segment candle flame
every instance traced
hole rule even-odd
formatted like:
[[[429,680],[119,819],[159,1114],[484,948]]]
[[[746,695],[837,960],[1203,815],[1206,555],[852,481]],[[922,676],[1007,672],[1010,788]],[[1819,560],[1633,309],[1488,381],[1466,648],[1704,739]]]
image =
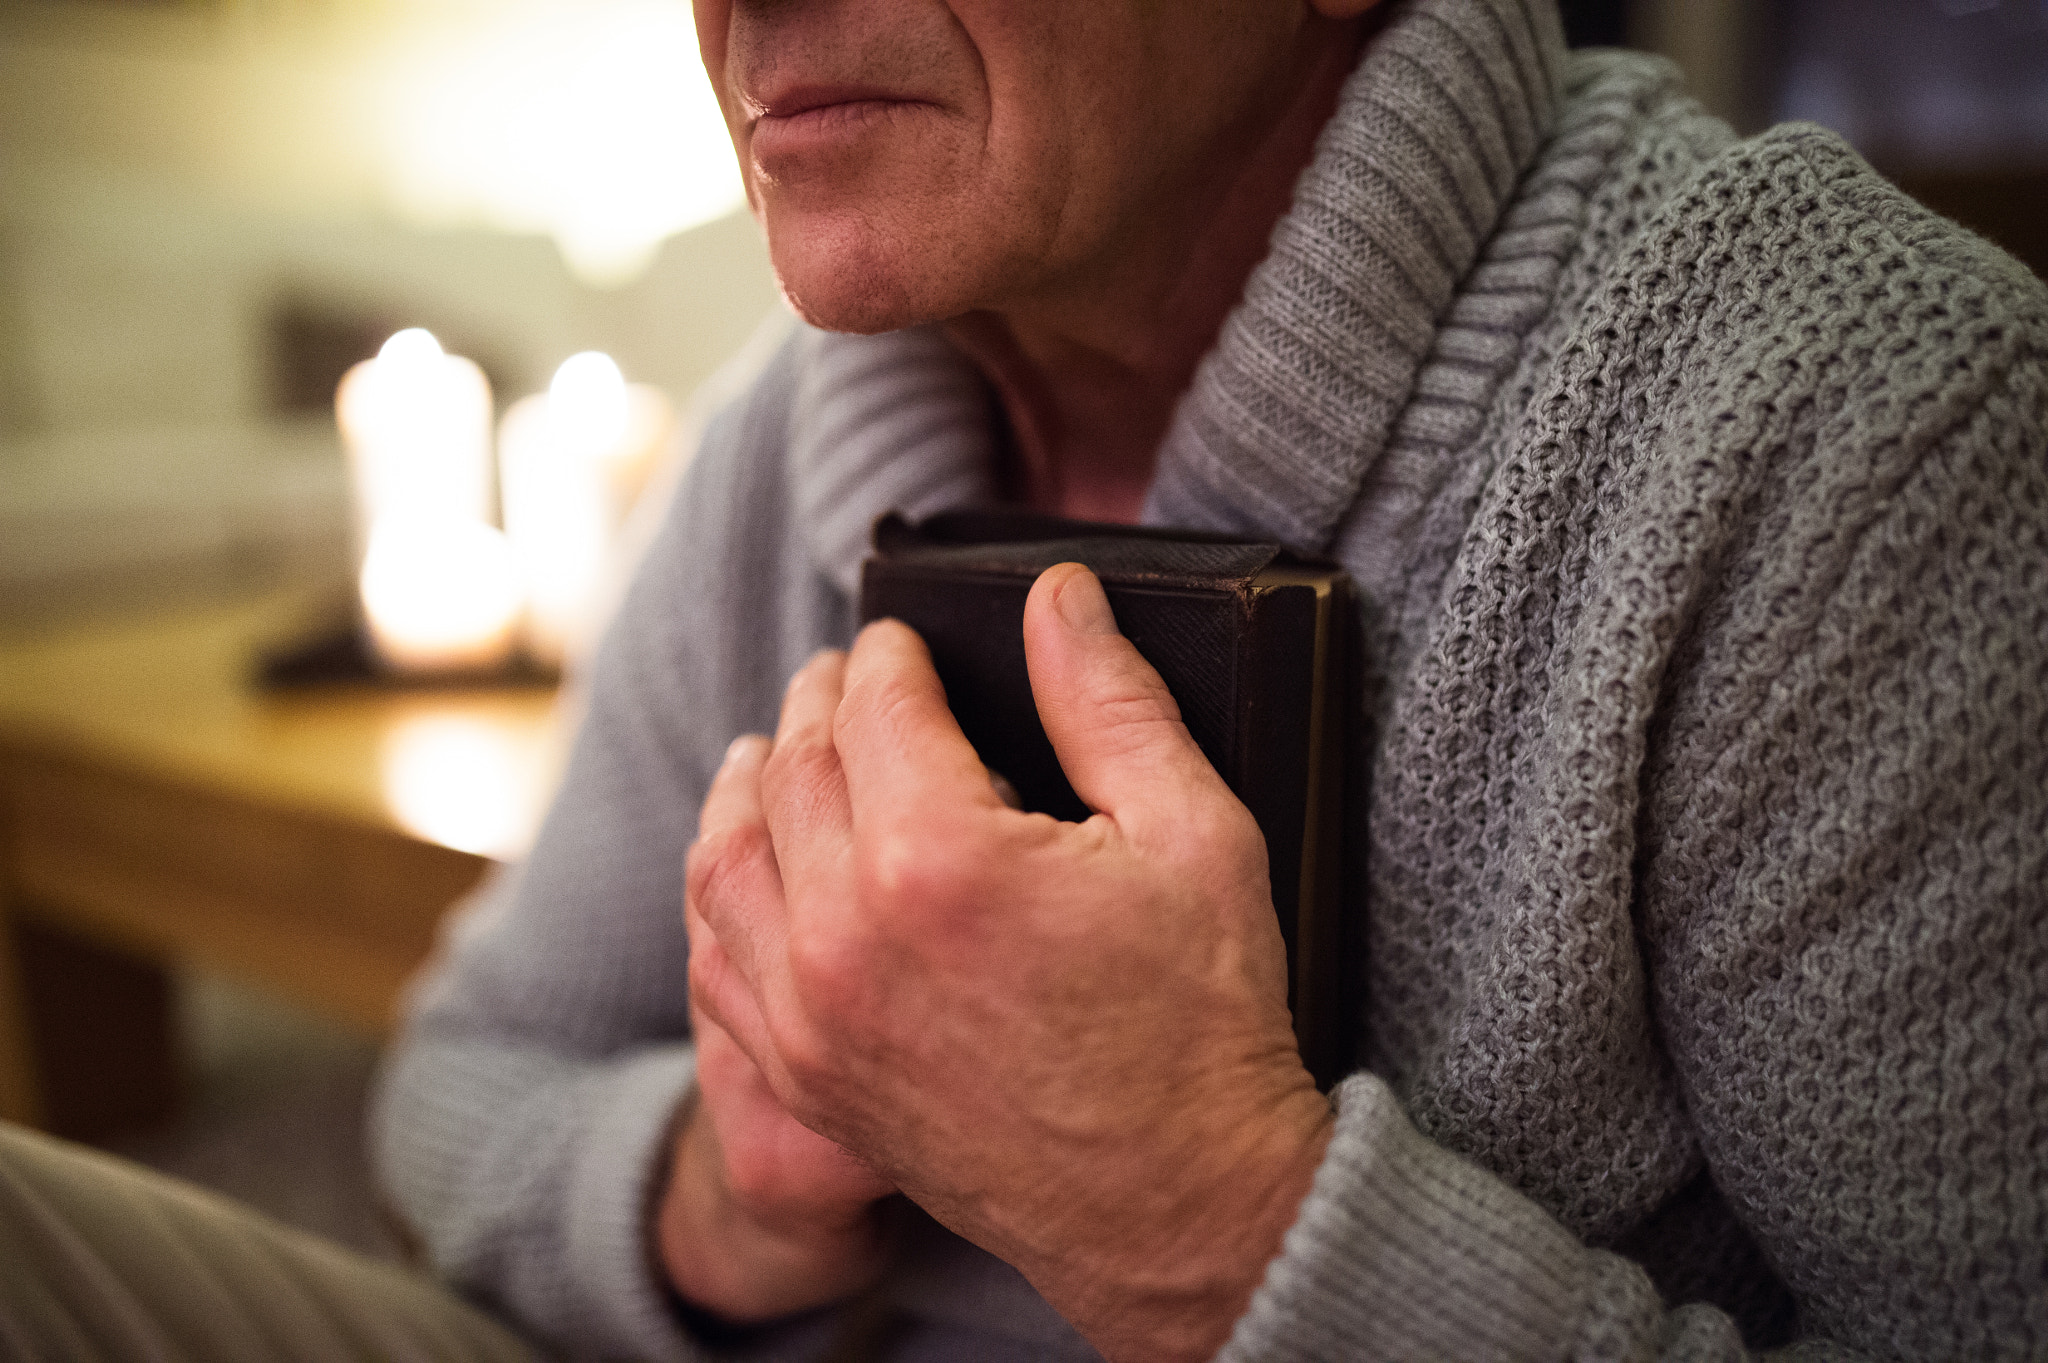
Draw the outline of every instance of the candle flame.
[[[437,365],[446,355],[436,336],[424,328],[413,327],[401,330],[390,337],[381,347],[377,358],[396,371],[416,371]]]

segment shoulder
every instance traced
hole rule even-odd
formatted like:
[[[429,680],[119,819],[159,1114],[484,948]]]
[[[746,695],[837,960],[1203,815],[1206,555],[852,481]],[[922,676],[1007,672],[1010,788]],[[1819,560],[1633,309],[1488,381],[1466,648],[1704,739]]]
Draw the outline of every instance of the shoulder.
[[[1881,482],[1895,478],[1935,444],[1986,424],[2038,431],[2048,382],[2048,289],[1997,247],[1926,210],[1881,177],[1837,136],[1811,125],[1789,125],[1659,160],[1685,116],[1675,111],[1645,126],[1614,160],[1609,175],[1636,188],[1612,198],[1634,204],[1587,269],[1534,398],[1537,426],[1570,436],[1605,427],[1622,443],[1611,456],[1654,481],[1714,451],[1748,451],[1723,471],[1734,478],[1798,481],[1797,467],[1856,465]]]
[[[2015,366],[2039,366],[2048,350],[2048,291],[2025,268],[1990,243],[1927,210],[1883,178],[1837,136],[1813,125],[1790,124],[1726,145],[1670,196],[1611,274],[1610,306],[1661,309],[1682,325],[1702,357],[1804,368],[1820,381],[1815,395],[1853,400],[1880,379],[1895,400],[1906,394],[1981,396],[2007,380]]]
[[[1697,156],[1658,156],[1684,133],[1681,103],[1642,124],[1610,164],[1612,217],[1606,237],[1583,253],[1582,289],[1561,302],[1558,331],[1532,374],[1491,495],[1506,514],[1527,515],[1530,498],[1584,511],[1584,523],[1560,535],[1587,535],[1591,556],[1636,582],[1636,558],[1683,557],[1699,603],[1779,583],[1787,564],[1801,565],[1813,585],[1883,547],[1864,533],[1887,522],[1951,523],[1951,509],[2042,484],[2048,438],[2048,291],[2000,250],[1914,203],[1829,132],[1793,124],[1747,139],[1700,140]]]

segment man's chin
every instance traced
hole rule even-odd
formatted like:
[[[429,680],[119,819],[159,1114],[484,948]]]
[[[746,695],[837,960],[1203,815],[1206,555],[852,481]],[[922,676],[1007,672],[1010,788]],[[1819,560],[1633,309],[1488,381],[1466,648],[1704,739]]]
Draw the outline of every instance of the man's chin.
[[[786,302],[808,324],[829,331],[859,334],[875,334],[943,320],[967,310],[967,305],[952,296],[931,271],[911,268],[907,262],[876,258],[873,253],[853,250],[817,252],[789,265],[776,258],[777,279]]]

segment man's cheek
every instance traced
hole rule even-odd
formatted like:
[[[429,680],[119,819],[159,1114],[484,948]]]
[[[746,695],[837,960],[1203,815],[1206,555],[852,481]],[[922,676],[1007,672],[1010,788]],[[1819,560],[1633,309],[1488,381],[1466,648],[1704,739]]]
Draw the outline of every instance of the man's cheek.
[[[700,61],[722,104],[726,104],[729,82],[726,78],[727,38],[730,29],[731,11],[730,0],[694,0],[692,10]]]

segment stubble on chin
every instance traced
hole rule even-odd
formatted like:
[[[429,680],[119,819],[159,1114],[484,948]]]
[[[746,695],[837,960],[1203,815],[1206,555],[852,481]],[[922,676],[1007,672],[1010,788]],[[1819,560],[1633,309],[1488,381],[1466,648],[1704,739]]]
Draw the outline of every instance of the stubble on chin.
[[[836,332],[871,334],[951,320],[971,312],[1007,309],[1057,277],[1050,260],[1057,222],[1038,205],[1000,190],[975,193],[971,177],[951,193],[916,192],[925,186],[880,196],[879,204],[849,205],[834,212],[777,216],[773,204],[761,216],[778,285],[790,307],[810,325]]]
[[[895,223],[879,221],[862,213],[847,213],[830,222],[809,221],[793,225],[778,224],[771,215],[767,221],[770,257],[779,287],[788,305],[807,323],[832,332],[874,334],[945,320],[971,307],[961,267],[973,250],[967,243],[947,241],[942,233],[924,240]]]
[[[776,262],[777,283],[787,304],[808,324],[827,331],[873,335],[940,319],[919,306],[898,270],[885,265],[870,253],[850,252],[826,261],[810,261],[798,268],[787,268]]]

